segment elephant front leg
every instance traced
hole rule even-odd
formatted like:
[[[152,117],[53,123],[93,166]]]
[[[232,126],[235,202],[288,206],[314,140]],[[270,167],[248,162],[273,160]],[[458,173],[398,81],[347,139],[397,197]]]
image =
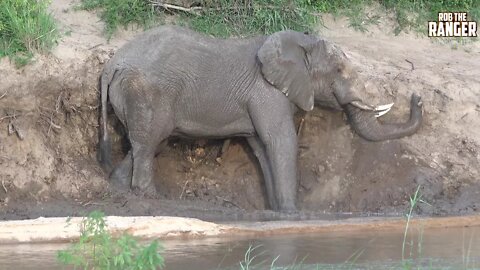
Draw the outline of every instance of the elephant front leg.
[[[262,172],[264,180],[267,197],[270,207],[274,210],[278,210],[278,205],[276,199],[273,182],[273,179],[269,160],[268,159],[266,151],[265,146],[261,140],[257,137],[247,137],[247,141],[252,149],[254,154],[257,158],[259,162]]]
[[[273,178],[274,179],[273,184],[278,205],[279,210],[284,211],[296,211],[297,179],[297,140],[294,127],[292,121],[291,129],[282,131],[277,130],[279,133],[266,138],[264,141],[272,170]]]
[[[267,159],[271,169],[272,177],[273,194],[276,199],[278,210],[283,211],[296,211],[297,183],[297,138],[296,131],[293,119],[293,113],[290,102],[282,94],[277,91],[265,91],[260,93],[266,96],[260,96],[256,99],[252,99],[249,105],[249,111],[252,123],[258,136],[265,147]]]
[[[255,129],[266,150],[266,158],[271,169],[272,175],[273,197],[275,197],[278,210],[285,211],[295,211],[297,206],[295,206],[297,191],[297,138],[293,120],[290,114],[259,114],[254,117]],[[286,118],[274,118],[278,115],[282,115]]]

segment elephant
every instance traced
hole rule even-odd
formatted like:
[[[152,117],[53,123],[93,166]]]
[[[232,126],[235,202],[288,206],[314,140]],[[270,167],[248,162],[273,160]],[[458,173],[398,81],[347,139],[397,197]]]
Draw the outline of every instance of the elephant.
[[[294,123],[294,113],[300,110],[311,111],[315,105],[345,111],[354,130],[366,140],[375,141],[394,139],[413,134],[420,128],[423,116],[421,96],[412,93],[409,120],[403,123],[383,123],[375,117],[390,110],[391,105],[374,107],[361,96],[366,92],[365,85],[343,51],[331,42],[315,35],[288,30],[258,37],[221,39],[207,36],[178,26],[159,26],[141,34],[120,48],[106,64],[100,77],[101,103],[99,142],[99,161],[108,172],[112,166],[110,150],[111,144],[107,128],[107,106],[109,101],[117,117],[125,128],[131,147],[127,155],[111,172],[110,181],[144,191],[153,189],[153,161],[159,145],[171,136],[191,138],[219,138],[244,137],[258,160],[263,177],[267,201],[271,209],[278,211],[296,211],[297,181],[297,136]]]

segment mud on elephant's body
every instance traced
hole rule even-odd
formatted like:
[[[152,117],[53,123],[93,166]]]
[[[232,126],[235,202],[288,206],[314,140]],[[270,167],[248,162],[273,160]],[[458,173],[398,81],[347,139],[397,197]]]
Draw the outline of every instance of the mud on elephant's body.
[[[178,27],[164,26],[145,32],[119,50],[107,64],[101,77],[102,122],[100,138],[101,160],[106,167],[111,167],[107,129],[107,101],[109,100],[117,116],[124,125],[132,147],[126,157],[111,173],[112,180],[145,190],[153,187],[153,161],[158,145],[169,136],[220,138],[236,136],[246,137],[260,163],[270,206],[277,210],[295,210],[297,187],[297,140],[293,118],[296,108],[311,111],[315,104],[346,110],[354,128],[360,135],[369,140],[381,140],[397,138],[412,134],[419,128],[422,118],[421,102],[417,95],[412,96],[410,121],[400,124],[380,124],[375,117],[377,109],[361,98],[365,85],[359,78],[344,54],[338,47],[321,38],[292,31],[283,31],[271,35],[248,39],[215,39]]]

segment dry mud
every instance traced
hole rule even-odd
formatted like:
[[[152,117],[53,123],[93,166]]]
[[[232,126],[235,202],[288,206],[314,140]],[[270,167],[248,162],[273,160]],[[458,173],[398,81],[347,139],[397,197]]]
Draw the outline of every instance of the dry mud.
[[[98,77],[104,64],[119,47],[141,30],[122,30],[108,42],[102,34],[103,25],[95,13],[73,10],[78,0],[53,0],[51,7],[64,35],[50,55],[36,56],[34,63],[18,70],[4,58],[0,64],[0,219],[22,219],[43,216],[70,216],[81,215],[93,209],[100,209],[111,215],[167,215],[196,217],[208,220],[220,220],[337,217],[336,213],[402,214],[408,205],[408,198],[420,184],[423,199],[430,204],[420,204],[416,212],[429,215],[457,215],[477,212],[479,207],[480,177],[480,47],[478,42],[454,47],[411,34],[392,35],[387,18],[384,19],[386,26],[370,28],[368,33],[354,32],[345,20],[328,18],[320,29],[322,35],[338,44],[349,56],[367,83],[371,104],[395,102],[393,109],[381,121],[406,121],[409,111],[409,98],[413,91],[423,96],[425,120],[418,134],[398,140],[374,143],[365,141],[352,131],[342,112],[334,112],[318,108],[306,115],[297,116],[305,119],[300,138],[299,165],[299,193],[298,206],[305,212],[291,216],[265,211],[266,204],[260,170],[253,155],[242,139],[235,139],[220,161],[216,161],[223,141],[182,141],[173,138],[157,158],[156,183],[158,195],[151,197],[111,188],[96,160],[98,101]],[[117,162],[123,157],[121,129],[111,116],[111,133],[115,133],[114,152]]]

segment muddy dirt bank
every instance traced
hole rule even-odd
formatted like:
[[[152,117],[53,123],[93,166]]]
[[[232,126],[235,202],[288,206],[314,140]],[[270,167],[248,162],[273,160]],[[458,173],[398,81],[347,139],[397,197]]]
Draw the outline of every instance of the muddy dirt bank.
[[[156,183],[158,194],[153,198],[110,188],[96,160],[98,101],[98,77],[103,65],[114,53],[117,48],[133,37],[137,30],[122,31],[108,43],[102,35],[103,25],[94,13],[72,10],[77,1],[53,0],[51,8],[63,31],[67,32],[52,53],[46,56],[37,56],[34,63],[18,71],[5,58],[0,61],[0,179],[0,219],[20,219],[44,216],[76,216],[94,209],[100,209],[111,215],[169,215],[198,217],[211,220],[240,219],[258,211],[267,219],[282,217],[265,210],[264,192],[260,171],[252,154],[243,139],[235,139],[221,160],[216,160],[223,141],[202,141],[190,142],[173,139],[157,158]],[[384,117],[385,121],[407,118],[410,93],[416,92],[423,96],[425,119],[422,128],[413,136],[398,140],[375,143],[365,141],[353,133],[343,114],[318,108],[304,116],[305,120],[300,138],[299,165],[299,208],[318,218],[323,213],[369,213],[402,214],[408,205],[408,198],[420,184],[423,197],[431,205],[421,204],[417,213],[443,215],[478,212],[480,187],[480,67],[478,42],[452,48],[412,34],[392,35],[388,26],[372,27],[368,33],[355,32],[347,27],[348,21],[326,18],[322,34],[339,45],[350,57],[368,83],[368,95],[373,103],[396,102],[391,112]],[[115,158],[119,161],[123,155],[121,130],[111,118]]]

